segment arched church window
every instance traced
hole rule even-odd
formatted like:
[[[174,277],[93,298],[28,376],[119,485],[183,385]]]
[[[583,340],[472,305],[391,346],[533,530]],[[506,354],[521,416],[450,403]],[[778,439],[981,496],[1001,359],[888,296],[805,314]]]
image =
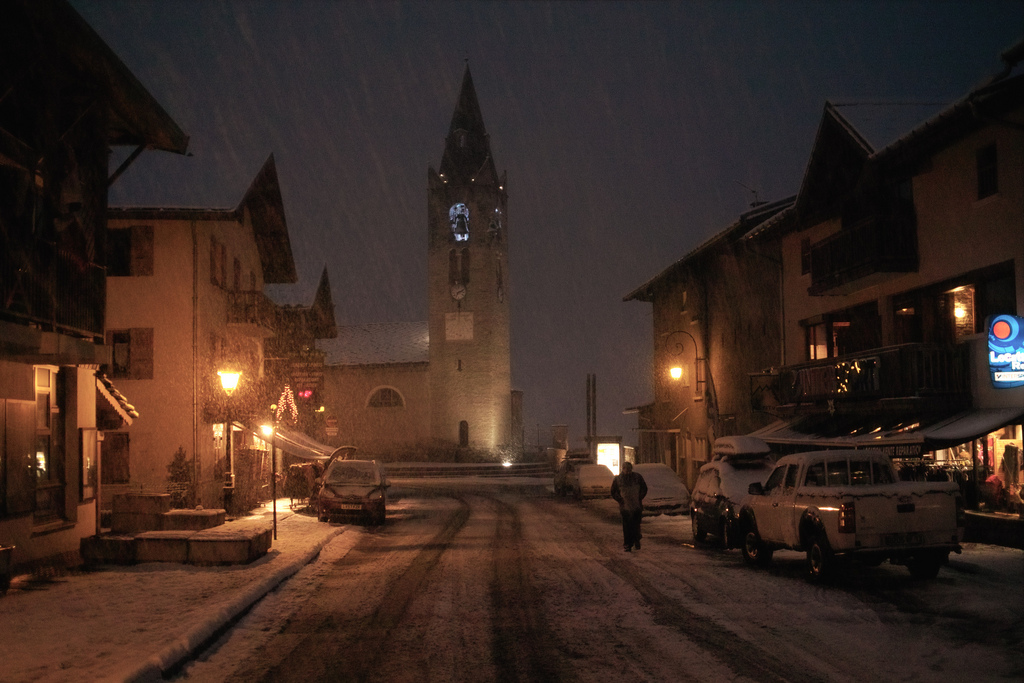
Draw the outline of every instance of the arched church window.
[[[450,208],[449,216],[451,228],[455,241],[468,241],[469,237],[469,211],[467,206],[462,203],[457,203]]]
[[[370,397],[367,405],[372,408],[391,408],[404,407],[404,401],[401,395],[396,389],[389,387],[380,387],[373,392]]]

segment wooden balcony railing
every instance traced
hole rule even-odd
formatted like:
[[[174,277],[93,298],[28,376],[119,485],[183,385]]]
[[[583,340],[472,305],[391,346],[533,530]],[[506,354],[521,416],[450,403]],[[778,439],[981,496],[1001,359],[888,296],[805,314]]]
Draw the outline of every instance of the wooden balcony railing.
[[[896,216],[873,216],[830,236],[811,246],[811,281],[810,294],[817,295],[843,288],[852,291],[868,276],[884,273],[903,273],[916,271],[918,264],[916,225],[913,214]],[[862,283],[866,286],[873,283],[869,282]]]
[[[251,333],[260,336],[267,336],[276,329],[276,306],[262,291],[233,291],[228,293],[228,324],[244,326],[250,328]]]
[[[77,336],[83,335],[103,338],[106,290],[105,269],[68,250],[59,249],[51,242],[36,240],[26,244],[6,244],[8,250],[0,261],[0,304],[5,315],[39,325],[45,329]]]
[[[760,380],[769,379],[776,405],[824,402],[852,402],[869,400],[943,396],[953,398],[966,396],[969,391],[967,379],[967,353],[965,344],[955,347],[920,344],[907,344],[875,349],[838,358],[826,359],[784,367]]]

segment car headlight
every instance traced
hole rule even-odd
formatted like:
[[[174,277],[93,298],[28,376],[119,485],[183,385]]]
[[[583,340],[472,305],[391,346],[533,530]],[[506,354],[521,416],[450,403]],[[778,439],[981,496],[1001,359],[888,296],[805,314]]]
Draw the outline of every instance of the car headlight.
[[[372,502],[375,502],[383,499],[383,492],[379,489],[369,493],[368,500]]]
[[[320,498],[329,499],[335,498],[337,497],[331,489],[325,486],[320,490],[318,494]]]

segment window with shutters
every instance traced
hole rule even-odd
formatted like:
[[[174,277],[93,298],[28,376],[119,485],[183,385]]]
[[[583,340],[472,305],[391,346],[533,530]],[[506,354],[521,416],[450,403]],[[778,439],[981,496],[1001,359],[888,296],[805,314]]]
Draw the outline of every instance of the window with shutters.
[[[115,229],[109,230],[107,245],[107,274],[114,277],[141,276],[152,276],[154,265],[154,236],[152,226],[133,226],[128,228]]]
[[[211,284],[222,287],[227,287],[226,254],[226,245],[218,240],[215,236],[211,236],[210,269],[210,278]]]
[[[132,329],[112,330],[108,331],[106,341],[108,345],[112,346],[112,360],[107,373],[112,379],[153,379],[154,363],[153,343],[154,335],[153,328],[130,328]]]

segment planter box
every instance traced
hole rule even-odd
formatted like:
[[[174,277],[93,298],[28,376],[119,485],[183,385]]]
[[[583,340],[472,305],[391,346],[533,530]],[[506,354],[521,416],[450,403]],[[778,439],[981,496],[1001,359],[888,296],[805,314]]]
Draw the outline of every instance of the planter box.
[[[219,529],[198,532],[189,539],[188,550],[188,564],[207,566],[242,564],[248,564],[265,555],[270,549],[272,542],[272,528],[251,528],[226,532]]]
[[[175,530],[200,530],[212,528],[223,525],[226,519],[226,511],[222,509],[206,509],[202,510],[171,510],[163,515],[162,530],[166,531]]]

